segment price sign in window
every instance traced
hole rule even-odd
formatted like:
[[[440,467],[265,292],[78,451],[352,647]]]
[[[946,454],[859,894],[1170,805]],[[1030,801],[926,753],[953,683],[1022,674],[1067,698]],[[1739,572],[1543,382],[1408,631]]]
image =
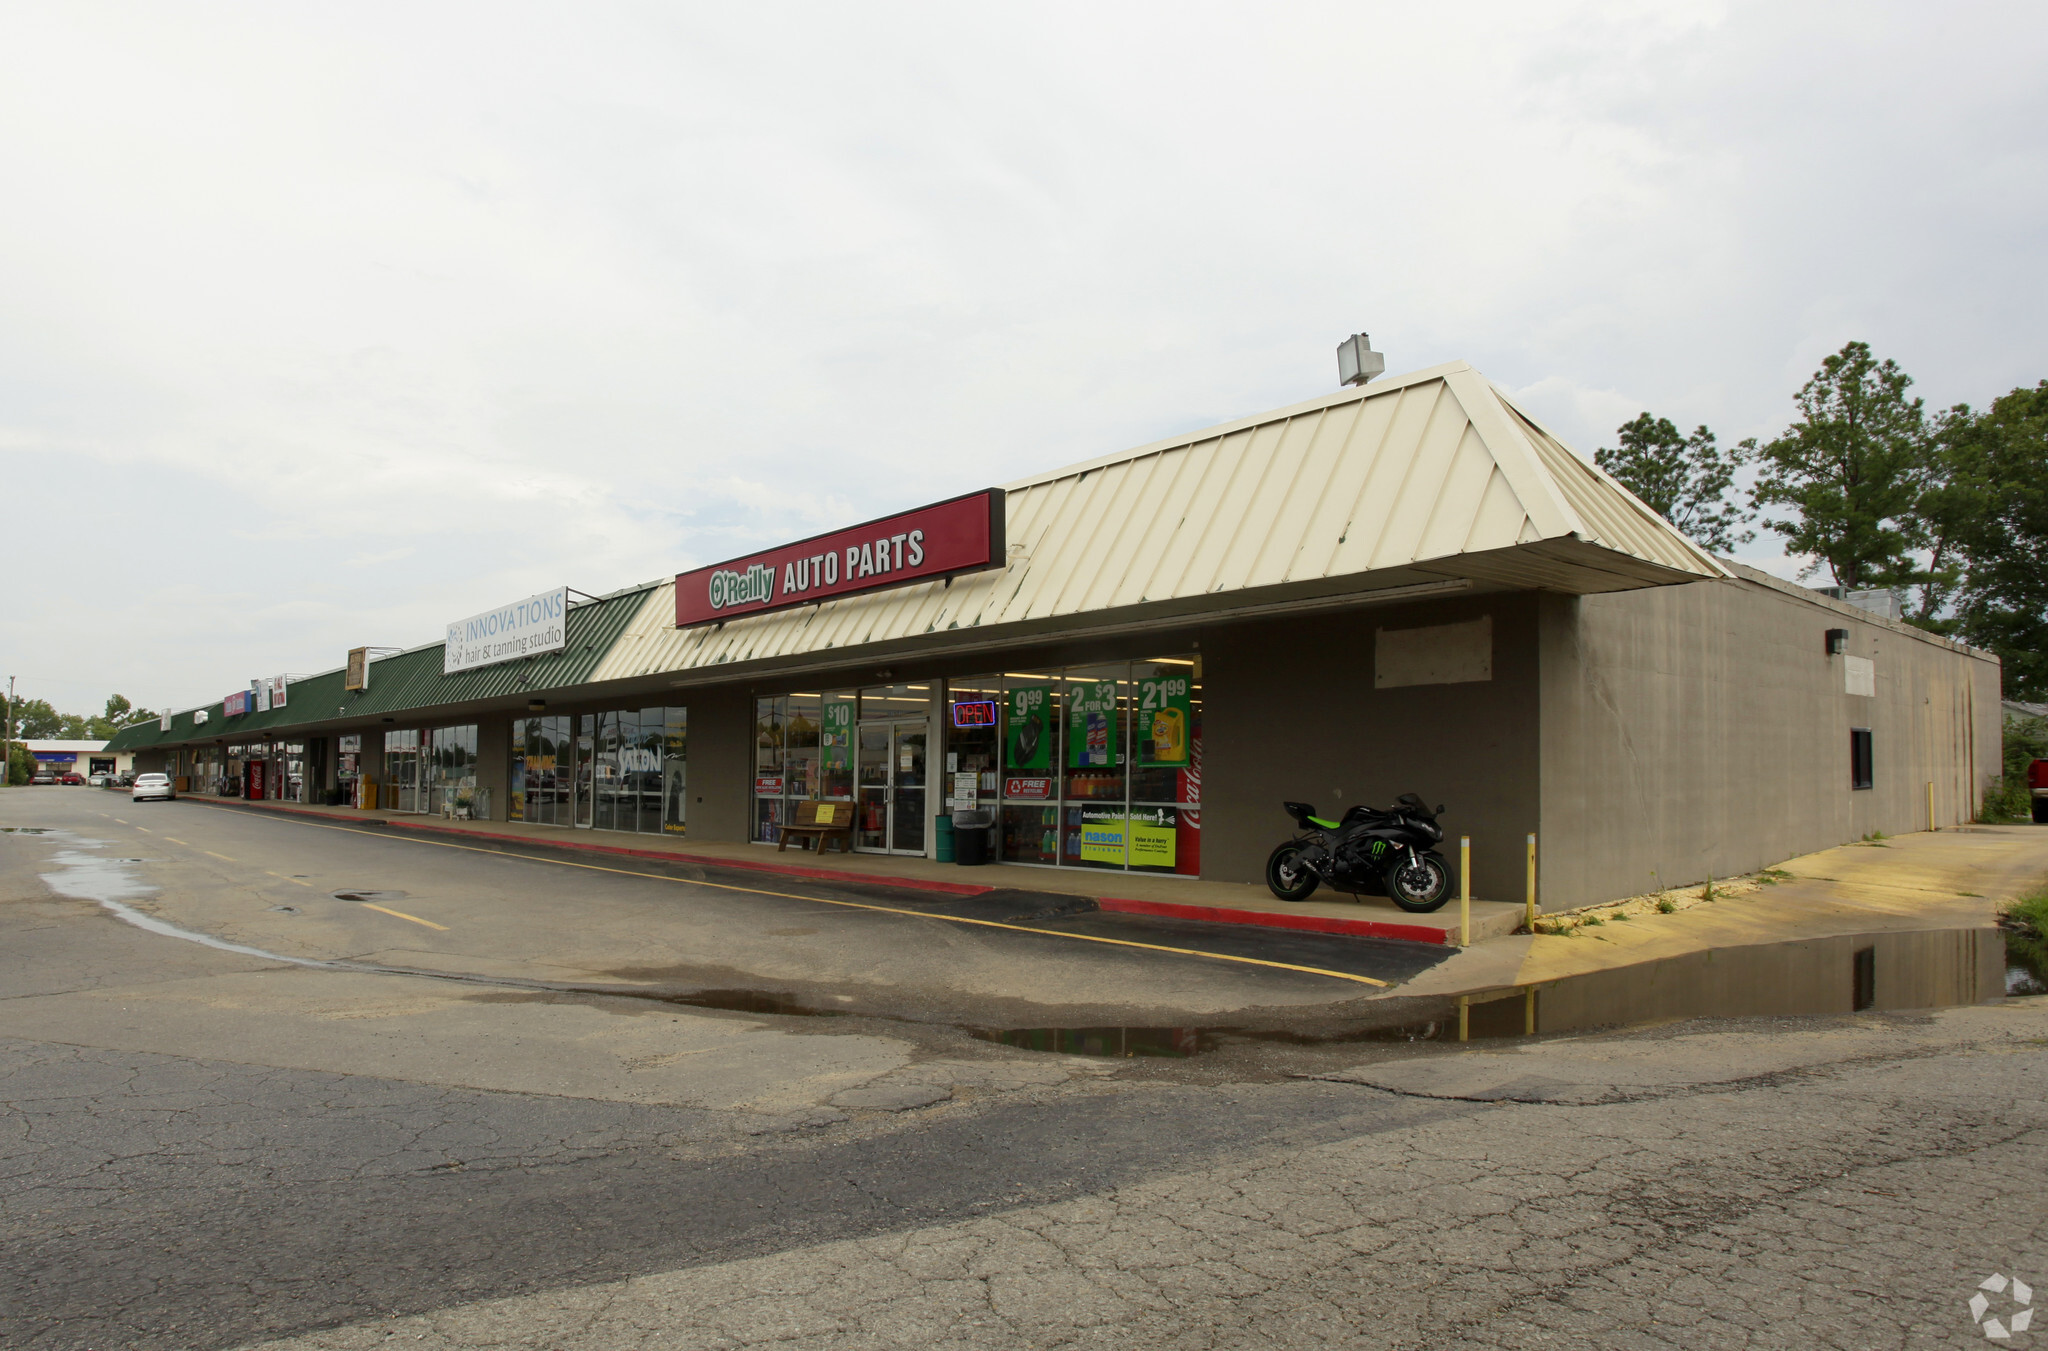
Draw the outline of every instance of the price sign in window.
[[[1049,719],[1048,690],[1040,686],[1009,689],[1007,697],[1009,715],[1006,742],[1006,766],[1012,770],[1043,770],[1050,766],[1054,738]]]
[[[1148,766],[1185,767],[1190,763],[1193,722],[1190,678],[1184,674],[1141,678],[1137,682],[1137,715],[1135,732],[1139,745],[1139,764]]]

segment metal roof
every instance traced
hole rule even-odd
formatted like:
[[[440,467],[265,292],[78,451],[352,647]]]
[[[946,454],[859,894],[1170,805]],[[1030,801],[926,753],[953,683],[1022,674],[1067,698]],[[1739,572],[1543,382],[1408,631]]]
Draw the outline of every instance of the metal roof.
[[[652,597],[591,675],[597,681],[843,654],[844,649],[922,639],[920,646],[984,645],[999,637],[1182,617],[1281,603],[1328,603],[1476,583],[1582,594],[1729,576],[1717,562],[1596,467],[1579,458],[1467,363],[1453,362],[1006,484],[1010,557],[1004,568],[698,628],[675,630],[671,584]]]
[[[192,709],[175,715],[167,732],[155,720],[121,729],[107,747],[122,751],[219,739],[236,740],[326,724],[345,724],[366,717],[413,713],[417,722],[431,721],[434,709],[506,696],[536,694],[584,684],[614,641],[660,586],[648,582],[569,609],[565,618],[565,651],[443,675],[443,642],[432,643],[371,662],[369,690],[346,692],[344,667],[287,683],[287,706],[226,719],[219,702],[206,707],[208,721],[194,725]]]

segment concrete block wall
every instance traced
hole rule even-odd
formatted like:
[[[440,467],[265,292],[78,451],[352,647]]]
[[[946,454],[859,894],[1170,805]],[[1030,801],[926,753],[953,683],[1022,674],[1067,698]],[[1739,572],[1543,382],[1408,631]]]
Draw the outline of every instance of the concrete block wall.
[[[1934,824],[1955,825],[1972,819],[1998,763],[1998,662],[1900,626],[1803,598],[1788,584],[1746,578],[1583,597],[1546,596],[1541,600],[1543,904],[1558,909],[1750,871],[1877,832],[1896,835],[1929,827],[1927,784],[1934,784]],[[1876,695],[1849,694],[1844,657],[1827,655],[1824,635],[1831,627],[1849,630],[1848,652],[1875,664]],[[1851,788],[1850,728],[1872,729],[1875,771],[1872,789]]]

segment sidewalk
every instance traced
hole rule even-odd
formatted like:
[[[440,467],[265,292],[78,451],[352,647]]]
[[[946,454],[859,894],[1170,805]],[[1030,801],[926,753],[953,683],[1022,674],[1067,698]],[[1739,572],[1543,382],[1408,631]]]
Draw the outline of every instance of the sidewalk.
[[[2048,881],[2048,825],[1974,826],[1893,837],[1879,845],[1851,844],[1788,860],[1777,868],[1788,880],[1667,915],[1651,914],[1566,936],[1518,935],[1462,952],[1401,987],[1402,995],[1451,995],[1536,985],[1572,976],[1709,950],[1868,933],[1981,928],[1994,925],[2001,904]]]
[[[875,884],[965,896],[1010,889],[1087,897],[1107,911],[1446,945],[1458,944],[1459,904],[1455,898],[1433,914],[1404,913],[1383,897],[1332,899],[1289,904],[1276,900],[1264,886],[1093,870],[993,864],[975,869],[913,857],[856,853],[780,851],[766,845],[695,842],[658,836],[491,821],[459,821],[398,812],[246,800],[187,793],[182,800],[491,841],[518,841],[557,849],[749,870],[799,879]],[[1472,903],[1473,942],[1506,937],[1522,925],[1523,906],[1475,899]]]

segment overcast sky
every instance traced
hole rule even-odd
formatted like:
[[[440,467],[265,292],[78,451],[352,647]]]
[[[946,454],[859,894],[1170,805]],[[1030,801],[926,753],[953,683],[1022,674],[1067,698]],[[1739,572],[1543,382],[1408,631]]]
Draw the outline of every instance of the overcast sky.
[[[2031,4],[1039,5],[98,5],[5,3],[0,65],[0,676],[70,712],[94,709],[115,689],[148,706],[207,702],[259,675],[331,669],[352,645],[430,642],[447,621],[556,584],[603,592],[778,541],[1330,391],[1342,337],[1365,328],[1396,371],[1467,358],[1588,455],[1643,408],[1735,438],[1777,432],[1819,358],[1858,337],[1905,365],[1930,403],[1979,402],[2047,375],[2048,5]],[[1761,541],[1742,556],[1790,576],[1798,567]]]

